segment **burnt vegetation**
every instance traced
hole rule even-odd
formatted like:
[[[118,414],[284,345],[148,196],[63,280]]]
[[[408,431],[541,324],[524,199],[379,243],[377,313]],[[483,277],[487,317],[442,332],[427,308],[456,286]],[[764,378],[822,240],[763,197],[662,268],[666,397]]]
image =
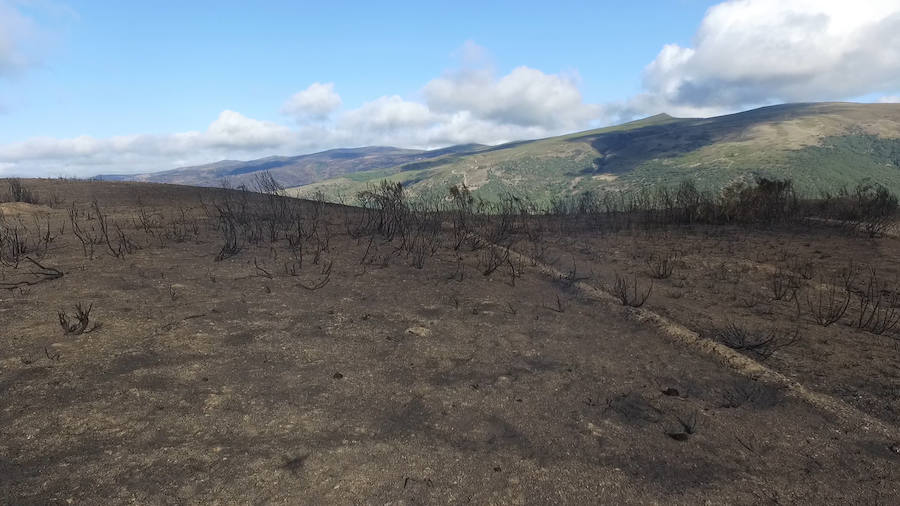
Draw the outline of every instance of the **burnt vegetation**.
[[[644,287],[639,286],[637,275],[634,275],[629,283],[628,278],[617,273],[613,284],[611,290],[614,296],[619,300],[622,305],[637,308],[644,305],[652,293],[653,285],[652,281]]]
[[[93,308],[93,304],[89,304],[85,309],[81,303],[77,303],[74,308],[74,314],[70,314],[64,311],[57,311],[59,323],[65,335],[78,335],[95,330],[100,327],[96,324],[90,328],[90,314]]]
[[[776,330],[761,331],[744,327],[733,322],[722,328],[709,330],[704,334],[708,337],[723,344],[728,347],[744,354],[749,355],[759,360],[766,360],[779,350],[794,345],[799,339],[799,330],[788,331]]]
[[[877,238],[891,233],[897,217],[897,198],[882,187],[868,184],[815,198],[797,196],[791,182],[759,178],[754,184],[738,183],[719,192],[700,191],[690,180],[670,188],[632,192],[585,193],[540,204],[509,194],[490,201],[475,197],[465,185],[451,186],[448,191],[410,197],[402,184],[385,181],[355,196],[355,206],[329,204],[321,194],[310,200],[293,199],[270,173],[257,174],[250,187],[224,188],[198,198],[194,205],[165,209],[147,207],[139,196],[126,215],[99,202],[62,204],[55,194],[42,198],[20,179],[6,179],[6,201],[66,206],[67,221],[53,225],[48,217],[0,216],[0,264],[4,269],[0,288],[14,289],[60,278],[63,271],[41,261],[63,236],[74,237],[85,260],[94,260],[100,254],[123,260],[141,250],[167,248],[176,244],[208,242],[210,233],[219,237],[211,262],[239,260],[249,248],[256,273],[269,280],[281,276],[296,279],[296,287],[311,291],[325,288],[338,268],[332,245],[334,236],[348,237],[358,245],[358,265],[364,271],[398,263],[422,270],[436,257],[448,253],[455,259],[453,272],[445,278],[461,282],[470,276],[501,277],[512,287],[532,267],[560,264],[561,242],[566,236],[675,232],[700,228],[708,235],[730,227]],[[810,258],[783,252],[761,290],[768,291],[768,303],[755,290],[739,295],[743,307],[762,312],[773,304],[788,304],[794,312],[825,328],[842,321],[876,335],[892,334],[900,319],[898,284],[873,270],[861,279],[856,270],[829,271]],[[636,253],[644,259],[645,269],[614,270],[611,284],[602,287],[626,307],[641,307],[653,300],[655,283],[664,283],[676,299],[692,275],[687,253],[670,244]],[[739,285],[747,271],[722,263],[710,279]],[[580,273],[574,256],[560,279],[570,286],[593,278]],[[752,338],[730,332],[739,349],[755,349]]]
[[[52,198],[44,185],[21,180],[15,192],[41,204],[5,203],[0,214],[0,292],[11,305],[37,302],[44,341],[23,353],[22,363],[66,364],[78,348],[106,344],[117,349],[116,363],[127,360],[133,341],[119,341],[134,320],[146,323],[135,339],[164,351],[171,331],[184,330],[185,346],[241,346],[241,361],[284,367],[302,353],[272,350],[283,348],[282,333],[303,347],[321,342],[351,349],[364,339],[386,362],[415,346],[452,345],[437,324],[401,321],[418,310],[429,323],[455,317],[477,329],[464,353],[447,361],[448,372],[427,371],[428,378],[458,381],[481,396],[506,384],[512,392],[518,379],[495,380],[495,370],[465,374],[479,359],[478,339],[488,340],[498,360],[519,360],[508,377],[529,377],[544,372],[587,377],[590,359],[611,349],[613,333],[631,356],[666,342],[660,335],[670,324],[685,327],[701,346],[790,378],[892,420],[896,415],[878,396],[894,384],[853,377],[832,362],[820,377],[819,363],[834,354],[850,366],[887,361],[900,341],[900,285],[896,260],[888,255],[854,255],[894,243],[897,200],[880,187],[866,186],[820,198],[798,197],[789,181],[761,180],[715,192],[703,192],[690,182],[652,191],[581,194],[543,204],[508,194],[484,201],[463,185],[414,196],[400,183],[385,181],[353,196],[352,206],[329,203],[323,194],[307,200],[293,198],[271,174],[261,174],[246,188],[187,189],[171,203],[138,184],[126,199],[87,191],[65,201]],[[582,417],[599,432],[607,419],[621,426],[650,426],[660,445],[703,445],[739,410],[769,410],[795,400],[761,378],[720,381],[692,378],[688,370],[684,382],[654,393],[639,389],[602,401],[611,392],[589,394]],[[268,322],[290,317],[296,325],[262,333],[263,324],[224,337],[203,319],[214,314],[229,327],[254,314]],[[153,294],[162,303],[123,311],[115,299],[136,288]],[[541,338],[561,341],[573,354],[572,361],[544,361]],[[422,299],[421,307],[368,308],[366,297],[405,301],[397,293]],[[328,380],[359,379],[349,361]],[[497,323],[516,322],[516,331],[488,337]],[[571,322],[595,322],[623,318],[600,330]],[[579,398],[577,382],[554,403]],[[273,347],[255,354],[249,344],[262,342]],[[743,448],[762,446],[741,434]],[[395,329],[378,326],[394,317]]]

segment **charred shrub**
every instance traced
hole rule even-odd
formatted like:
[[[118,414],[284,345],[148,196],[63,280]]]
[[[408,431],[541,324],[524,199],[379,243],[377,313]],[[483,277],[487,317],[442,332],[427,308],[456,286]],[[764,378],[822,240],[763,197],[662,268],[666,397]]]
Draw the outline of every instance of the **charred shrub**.
[[[853,291],[857,301],[857,317],[854,323],[857,328],[879,335],[887,333],[897,327],[900,322],[900,291],[884,280],[876,269],[872,268],[862,285]]]
[[[790,301],[794,300],[801,285],[800,275],[794,271],[777,267],[770,277],[769,282],[769,286],[771,293],[772,299],[777,301],[786,300]]]
[[[834,195],[825,192],[818,205],[818,213],[827,218],[843,222],[848,229],[854,231],[860,231],[871,237],[877,237],[883,235],[896,219],[899,199],[886,188],[880,184],[860,183],[851,192],[844,187]]]
[[[825,328],[841,320],[848,310],[851,299],[851,295],[847,285],[840,286],[840,279],[836,274],[824,279],[820,286],[812,289],[806,298],[810,314],[814,321]]]
[[[405,199],[402,183],[392,183],[385,180],[378,186],[366,191],[360,192],[357,196],[363,208],[367,211],[365,215],[366,219],[363,228],[365,232],[375,231],[386,240],[390,241],[399,233],[403,231],[407,221],[408,208]]]
[[[6,180],[8,193],[7,199],[12,202],[19,202],[33,204],[38,204],[38,200],[30,189],[18,178],[11,178]]]
[[[653,283],[652,280],[645,289],[640,288],[636,274],[633,276],[630,285],[626,277],[620,276],[617,272],[612,289],[612,293],[618,298],[622,305],[636,308],[643,306],[648,299],[653,289]]]
[[[79,335],[83,333],[92,331],[98,328],[97,323],[89,331],[90,319],[90,314],[94,304],[90,304],[85,310],[81,303],[75,304],[75,313],[70,315],[63,311],[57,312],[60,325],[65,335]]]
[[[651,276],[655,279],[668,279],[673,274],[679,255],[678,251],[674,250],[670,250],[662,253],[654,253],[647,261]]]
[[[771,224],[788,220],[798,214],[799,200],[793,188],[792,180],[778,180],[761,177],[756,180],[756,186],[748,186],[742,183],[730,186],[723,191],[720,200],[720,208],[721,216],[726,222],[735,223],[754,223]]]
[[[708,337],[723,344],[732,349],[760,360],[766,360],[779,350],[794,344],[799,340],[799,329],[791,332],[784,332],[776,330],[762,331],[746,328],[730,322],[726,327],[711,329],[704,333]]]

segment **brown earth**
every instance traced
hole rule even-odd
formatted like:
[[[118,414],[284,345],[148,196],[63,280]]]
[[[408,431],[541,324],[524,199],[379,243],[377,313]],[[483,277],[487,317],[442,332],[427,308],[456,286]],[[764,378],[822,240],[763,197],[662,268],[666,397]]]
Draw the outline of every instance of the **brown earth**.
[[[4,208],[3,228],[20,228],[38,246],[45,225],[54,239],[28,255],[44,268],[61,270],[63,277],[35,275],[37,267],[25,258],[0,270],[0,324],[0,502],[8,504],[166,504],[201,503],[361,504],[820,503],[892,504],[900,494],[900,377],[897,332],[876,335],[854,327],[854,305],[840,322],[824,327],[812,321],[807,305],[819,277],[848,263],[877,267],[887,280],[900,272],[897,238],[865,239],[826,227],[788,230],[705,228],[598,233],[546,232],[542,263],[535,259],[535,246],[520,238],[513,247],[525,256],[485,277],[479,252],[442,245],[420,270],[390,242],[350,238],[344,227],[345,208],[325,207],[330,239],[317,264],[309,251],[293,272],[285,241],[245,246],[237,255],[215,262],[223,241],[202,209],[228,194],[220,190],[128,183],[27,181],[47,206]],[[67,210],[73,201],[85,227],[98,224],[87,205],[96,199],[109,224],[119,224],[135,248],[117,259],[103,243],[88,255],[74,235]],[[648,301],[640,310],[618,306],[607,293],[616,272],[649,285],[649,255],[680,251],[671,278],[655,281]],[[729,356],[711,330],[731,324],[754,330],[796,331],[797,339],[764,358],[751,353]],[[771,300],[767,285],[776,267],[795,267],[797,259],[809,259],[815,270],[795,301]],[[67,336],[59,325],[57,311],[69,312],[79,303],[93,306],[87,333]],[[157,229],[146,233],[137,219],[140,207],[159,216]],[[317,205],[304,202],[303,209],[312,216]]]

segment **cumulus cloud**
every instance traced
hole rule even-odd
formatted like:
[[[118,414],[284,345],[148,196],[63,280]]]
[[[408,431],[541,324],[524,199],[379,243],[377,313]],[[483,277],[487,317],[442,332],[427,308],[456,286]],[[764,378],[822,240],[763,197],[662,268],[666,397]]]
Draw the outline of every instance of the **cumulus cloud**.
[[[421,90],[421,101],[397,96],[382,96],[351,109],[342,110],[342,101],[332,83],[315,83],[290,97],[280,111],[299,120],[293,127],[247,117],[231,110],[223,111],[205,130],[161,135],[139,135],[99,138],[84,136],[64,139],[38,138],[0,146],[0,172],[39,175],[117,173],[131,173],[164,170],[191,164],[211,162],[225,158],[252,158],[276,154],[295,154],[337,147],[385,145],[419,148],[434,148],[455,144],[476,142],[490,144],[521,139],[538,138],[587,127],[604,111],[600,106],[584,103],[575,74],[550,74],[528,67],[518,67],[505,75],[497,76],[484,49],[469,41],[456,53],[460,67],[426,83]]]
[[[291,145],[297,134],[287,127],[273,123],[253,119],[227,109],[203,131],[192,131],[163,135],[133,135],[98,138],[87,136],[64,138],[39,137],[0,146],[0,173],[22,173],[24,168],[31,175],[93,175],[99,172],[135,172],[173,168],[172,164],[204,163],[235,154],[263,156],[271,150]]]
[[[367,102],[357,109],[349,111],[340,119],[340,126],[358,131],[383,130],[401,130],[407,128],[419,128],[438,120],[432,111],[424,104],[405,100],[396,95],[388,97],[381,97],[373,101]]]
[[[505,73],[498,72],[484,48],[468,40],[454,53],[458,66],[425,83],[416,96],[384,95],[347,110],[333,82],[316,82],[285,100],[280,112],[296,120],[291,126],[250,118],[229,110],[224,111],[203,130],[161,135],[138,135],[111,137],[34,138],[0,146],[0,173],[93,175],[99,172],[136,172],[167,169],[226,158],[250,158],[275,154],[295,154],[342,146],[385,145],[430,148],[469,142],[492,143],[548,136],[660,112],[684,116],[710,116],[775,102],[837,100],[863,96],[882,96],[881,102],[900,102],[900,1],[888,0],[727,0],[708,9],[690,45],[666,44],[644,70],[641,94],[615,102],[595,105],[584,101],[577,73],[550,73],[524,65]],[[0,0],[0,79],[30,64],[34,54],[27,49],[37,30],[18,3]]]
[[[305,89],[296,93],[287,100],[282,107],[282,113],[293,116],[301,121],[308,119],[323,119],[336,110],[343,104],[340,96],[334,89],[334,83],[323,83],[315,82]]]
[[[377,144],[403,145],[407,147],[432,148],[454,144],[475,142],[493,144],[514,140],[542,137],[589,127],[608,112],[604,106],[585,103],[575,74],[551,74],[524,66],[517,67],[505,75],[498,76],[487,51],[472,41],[468,41],[453,54],[459,62],[459,66],[426,83],[421,90],[421,102],[397,96],[381,97],[338,115],[328,134],[330,142],[344,142],[350,145]]]
[[[354,144],[398,144],[410,147],[431,148],[454,144],[475,142],[493,144],[513,140],[542,137],[588,127],[606,112],[600,105],[585,103],[574,75],[550,74],[523,65],[498,78],[485,49],[468,41],[456,54],[461,63],[460,67],[426,83],[422,89],[423,102],[408,100],[398,96],[381,97],[337,116],[331,139],[345,139]]]
[[[201,139],[206,146],[213,147],[231,147],[241,149],[256,149],[276,147],[283,145],[290,141],[293,135],[289,128],[275,123],[252,119],[230,110],[226,110],[212,123]]]
[[[852,2],[841,0],[732,0],[714,6],[708,10],[694,38],[692,47],[682,47],[676,44],[666,45],[645,69],[643,81],[645,92],[630,100],[629,107],[638,112],[653,113],[667,110],[674,113],[708,115],[766,103],[781,102],[832,100],[894,90],[900,86],[900,4],[895,0],[863,0]]]
[[[600,114],[599,106],[585,104],[573,77],[559,74],[548,74],[536,69],[520,66],[498,80],[491,68],[466,69],[430,81],[423,90],[428,106],[436,112],[450,112],[467,111],[475,117],[503,124],[511,124],[524,127],[567,128],[583,125]]]

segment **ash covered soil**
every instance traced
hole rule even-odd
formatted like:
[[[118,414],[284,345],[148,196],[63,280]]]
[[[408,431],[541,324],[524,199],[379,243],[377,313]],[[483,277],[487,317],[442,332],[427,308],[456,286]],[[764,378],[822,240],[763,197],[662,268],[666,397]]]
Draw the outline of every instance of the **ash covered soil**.
[[[294,199],[287,203],[301,231],[286,223],[273,242],[263,223],[258,233],[238,230],[230,251],[226,206],[268,209],[267,198],[230,191],[161,185],[29,180],[39,204],[2,204],[4,231],[16,230],[26,247],[15,265],[8,251],[0,281],[0,502],[8,504],[181,504],[185,503],[398,504],[776,503],[893,503],[900,494],[900,347],[894,329],[878,334],[858,328],[855,297],[841,320],[823,327],[812,314],[829,273],[849,263],[872,266],[890,280],[898,270],[898,239],[851,237],[831,227],[763,231],[722,228],[574,232],[548,220],[537,234],[515,234],[512,254],[488,274],[493,248],[458,242],[447,224],[422,246],[403,247],[401,238],[359,229],[367,218],[359,210]],[[797,297],[776,300],[769,287],[775,269],[803,268],[796,259],[815,264]],[[769,348],[750,348],[722,354],[722,330],[730,326],[774,336]],[[645,306],[636,310],[605,296],[617,274],[651,290]],[[673,274],[653,281],[655,259],[676,251]],[[77,303],[91,312],[83,333],[73,317]],[[679,326],[701,334],[698,340],[678,338],[667,326]],[[62,330],[60,310],[75,331]]]

